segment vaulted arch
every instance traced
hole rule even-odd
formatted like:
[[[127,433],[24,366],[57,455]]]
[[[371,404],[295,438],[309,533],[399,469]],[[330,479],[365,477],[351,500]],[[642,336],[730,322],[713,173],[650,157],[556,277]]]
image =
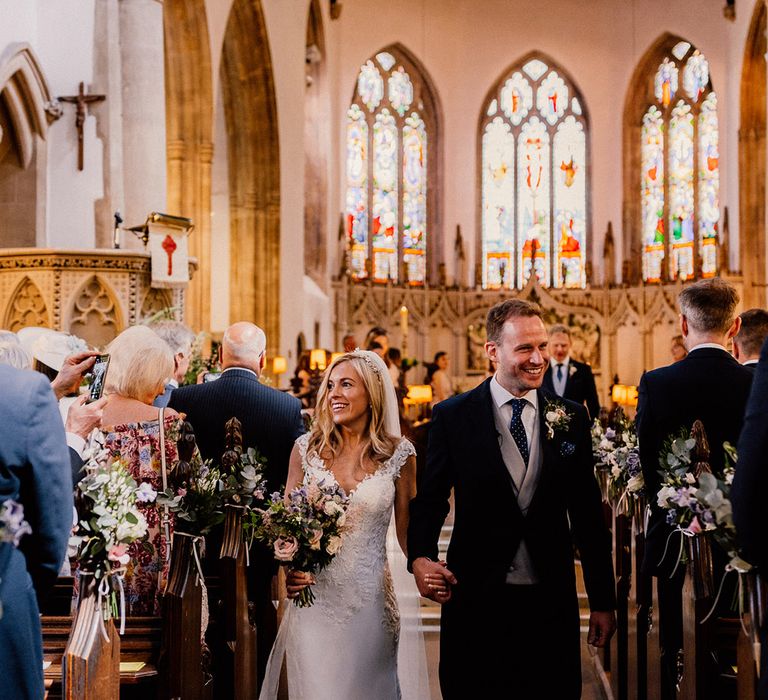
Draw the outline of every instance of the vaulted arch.
[[[0,58],[0,203],[0,218],[4,223],[0,237],[0,247],[34,247],[44,232],[45,191],[41,191],[45,178],[37,178],[38,171],[45,168],[46,152],[44,145],[49,124],[60,115],[60,110],[52,101],[48,86],[37,58],[28,44],[16,44],[10,46]]]
[[[741,269],[744,276],[744,308],[765,306],[767,302],[768,276],[766,254],[766,75],[766,17],[768,13],[764,2],[756,2],[745,46],[742,69],[740,98],[739,153],[739,220]]]
[[[211,170],[213,154],[213,104],[212,71],[207,17],[204,0],[165,0],[163,5],[164,19],[167,156],[167,207],[169,213],[192,218],[195,227],[189,239],[189,254],[197,258],[198,268],[190,283],[185,300],[186,319],[193,327],[205,329],[210,328],[211,282]]]
[[[230,319],[254,321],[265,330],[267,338],[267,355],[272,356],[278,353],[280,337],[280,202],[278,126],[271,56],[260,0],[235,0],[228,19],[224,40],[220,73],[227,135],[230,203],[230,244],[231,248],[230,287]]]

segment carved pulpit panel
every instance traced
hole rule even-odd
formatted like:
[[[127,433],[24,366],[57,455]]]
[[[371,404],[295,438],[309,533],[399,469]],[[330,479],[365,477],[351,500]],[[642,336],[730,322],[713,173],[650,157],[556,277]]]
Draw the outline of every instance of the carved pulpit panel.
[[[95,347],[103,347],[111,341],[120,331],[122,326],[118,317],[118,306],[108,287],[97,276],[93,276],[83,284],[73,300],[73,308],[70,318],[70,332],[82,338]]]
[[[40,290],[29,277],[25,277],[17,288],[8,307],[4,321],[3,327],[14,332],[28,326],[45,327],[51,327],[50,316],[44,299]]]

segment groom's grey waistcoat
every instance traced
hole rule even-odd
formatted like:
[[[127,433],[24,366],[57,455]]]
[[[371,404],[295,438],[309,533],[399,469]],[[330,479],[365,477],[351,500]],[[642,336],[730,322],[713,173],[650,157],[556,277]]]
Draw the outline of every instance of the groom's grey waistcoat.
[[[514,485],[514,489],[521,512],[525,516],[538,484],[541,470],[542,458],[539,435],[539,420],[537,408],[529,443],[529,463],[527,469],[516,443],[511,434],[509,422],[494,401],[493,412],[502,458]],[[517,584],[521,585],[538,583],[538,579],[525,540],[523,538],[513,560],[506,580],[508,584]],[[531,403],[525,411],[534,410]]]

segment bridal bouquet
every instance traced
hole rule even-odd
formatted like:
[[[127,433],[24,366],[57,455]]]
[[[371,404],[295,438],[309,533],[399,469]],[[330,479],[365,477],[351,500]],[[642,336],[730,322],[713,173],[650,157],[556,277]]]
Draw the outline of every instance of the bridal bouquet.
[[[306,484],[296,488],[289,493],[287,499],[279,492],[273,493],[263,509],[254,509],[247,515],[246,528],[251,538],[263,543],[274,551],[275,558],[280,562],[300,571],[316,573],[328,566],[341,547],[349,498],[337,484],[313,480]],[[293,602],[297,607],[310,607],[314,601],[314,594],[308,585]]]
[[[704,532],[710,532],[714,540],[731,557],[727,567],[744,573],[753,567],[740,556],[735,534],[731,504],[729,497],[736,459],[735,449],[728,443],[723,443],[727,462],[721,479],[708,471],[702,471],[696,476],[693,467],[692,452],[696,441],[683,435],[669,437],[660,457],[662,485],[657,494],[657,504],[667,511],[666,522],[686,535],[692,536]]]
[[[633,422],[620,413],[616,419],[613,426],[605,427],[596,419],[591,429],[593,453],[598,480],[602,487],[604,499],[619,510],[628,510],[629,505],[644,495],[644,481],[641,469],[637,436]]]

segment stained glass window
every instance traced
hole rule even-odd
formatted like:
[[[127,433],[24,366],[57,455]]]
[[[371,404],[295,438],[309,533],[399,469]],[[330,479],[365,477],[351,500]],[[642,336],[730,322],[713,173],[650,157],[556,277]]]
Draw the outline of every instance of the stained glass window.
[[[413,286],[426,283],[430,204],[430,194],[427,185],[431,159],[431,134],[434,130],[433,102],[416,68],[395,50],[378,53],[361,67],[352,103],[347,115],[346,210],[349,275],[356,281],[370,279],[378,283],[406,281]]]
[[[642,275],[645,282],[659,282],[669,279],[692,279],[698,276],[714,276],[717,268],[717,243],[719,214],[719,169],[717,100],[710,81],[709,66],[705,57],[689,43],[681,41],[662,59],[653,76],[654,104],[649,105],[642,119],[640,155],[641,223],[643,252]],[[679,83],[682,73],[682,91]]]
[[[586,286],[587,211],[587,126],[582,99],[562,71],[547,61],[536,58],[510,70],[489,99],[482,125],[481,185],[482,189],[482,283],[484,288],[523,288],[534,273],[543,286],[580,288]]]

